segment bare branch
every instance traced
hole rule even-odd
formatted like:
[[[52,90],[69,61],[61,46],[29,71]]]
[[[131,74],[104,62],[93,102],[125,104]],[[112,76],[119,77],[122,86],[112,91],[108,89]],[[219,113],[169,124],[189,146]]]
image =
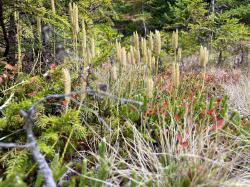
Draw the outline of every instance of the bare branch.
[[[8,106],[8,105],[11,101],[14,95],[14,94],[13,92],[7,100],[6,100],[4,104],[0,106],[0,110],[2,110],[6,107]]]
[[[0,141],[0,148],[6,148],[4,149],[13,148],[28,148],[32,146],[34,144],[30,143],[32,144],[19,145],[14,143],[1,143]]]
[[[145,103],[141,102],[135,100],[123,98],[120,98],[107,92],[99,91],[95,91],[91,89],[88,88],[87,91],[88,94],[96,97],[101,97],[101,98],[105,96],[112,99],[119,101],[123,104],[130,103],[135,104],[140,106],[144,106],[142,105]]]
[[[25,128],[27,135],[27,143],[32,145],[30,146],[29,147],[29,151],[30,150],[34,159],[37,163],[39,168],[39,171],[43,176],[46,187],[56,187],[56,184],[53,178],[53,176],[52,172],[49,167],[44,157],[40,152],[36,144],[36,141],[33,134],[32,127],[34,124],[32,117],[35,112],[35,111],[30,108],[28,112],[26,112],[22,110],[20,112],[21,116],[25,119]]]
[[[38,104],[45,102],[48,100],[52,99],[56,99],[63,98],[69,96],[71,96],[85,92],[89,95],[95,97],[104,98],[102,97],[107,97],[114,100],[119,101],[123,104],[130,103],[135,104],[141,106],[142,106],[145,104],[142,102],[130,99],[122,98],[120,98],[107,92],[100,91],[89,89],[91,88],[87,88],[86,91],[78,91],[72,92],[68,94],[57,94],[49,95],[45,97],[42,98],[33,104],[29,109],[29,111],[33,111]]]

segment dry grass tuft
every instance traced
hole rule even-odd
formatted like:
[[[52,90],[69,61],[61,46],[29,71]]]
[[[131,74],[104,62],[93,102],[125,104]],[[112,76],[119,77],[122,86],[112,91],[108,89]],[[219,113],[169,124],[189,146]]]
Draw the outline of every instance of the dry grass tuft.
[[[246,116],[250,114],[250,76],[244,75],[242,75],[238,83],[229,83],[224,85],[225,90],[227,94],[229,97],[229,102],[232,109],[239,112],[242,115]]]
[[[190,143],[186,146],[181,145],[177,140],[178,133],[175,129],[174,124],[169,124],[169,130],[163,127],[159,129],[160,135],[160,141],[158,145],[155,145],[142,134],[138,130],[133,123],[127,121],[125,126],[117,129],[117,136],[114,144],[114,135],[110,133],[110,137],[105,140],[108,150],[106,156],[106,161],[110,167],[108,171],[108,178],[102,182],[104,186],[128,186],[134,184],[137,186],[148,186],[165,187],[180,186],[178,187],[191,186],[246,186],[250,184],[248,179],[250,175],[249,162],[249,156],[250,150],[242,146],[242,142],[249,142],[248,138],[250,134],[243,134],[239,137],[223,132],[215,134],[209,128],[204,130],[203,132],[183,133],[183,138]],[[98,158],[97,150],[93,149],[87,153],[79,152],[80,157],[85,157],[84,154],[88,154]],[[129,128],[132,136],[129,139],[124,133],[124,128]],[[97,138],[101,138],[92,128]]]

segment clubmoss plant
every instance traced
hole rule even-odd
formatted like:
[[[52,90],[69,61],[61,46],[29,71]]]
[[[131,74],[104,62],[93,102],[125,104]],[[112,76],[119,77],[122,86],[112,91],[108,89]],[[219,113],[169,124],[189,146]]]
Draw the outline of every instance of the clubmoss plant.
[[[203,80],[202,89],[204,86],[205,79],[206,73],[206,66],[208,62],[209,58],[209,53],[206,47],[201,46],[200,49],[200,64],[202,68],[202,74]]]
[[[87,81],[83,78],[81,82],[82,85],[81,86],[82,93],[81,94],[81,103],[84,101],[87,95],[86,93],[87,85]]]
[[[141,59],[140,46],[140,41],[139,36],[137,32],[134,32],[133,34],[132,41],[134,48],[134,53],[136,61],[136,63],[140,64],[141,63]]]
[[[85,57],[87,46],[87,37],[85,23],[83,19],[82,24],[82,56]]]
[[[76,55],[77,53],[77,36],[79,32],[79,23],[78,19],[79,21],[78,14],[78,6],[74,3],[70,3],[69,6],[69,10],[70,20],[73,37],[74,43],[74,51]]]
[[[155,53],[157,57],[156,64],[156,74],[158,74],[159,68],[159,61],[161,50],[162,45],[161,42],[161,35],[159,31],[157,30],[156,29],[154,39]]]
[[[147,42],[145,38],[141,38],[141,46],[142,52],[142,56],[145,57],[147,56]],[[145,63],[148,61],[144,62]]]
[[[136,63],[136,59],[135,61],[136,58],[135,55],[135,51],[133,46],[130,46],[131,62],[131,64],[135,64]]]
[[[55,4],[54,0],[51,0],[51,7],[53,14],[56,14]]]
[[[118,78],[117,72],[117,68],[115,64],[113,64],[111,68],[111,76],[113,80],[117,80]]]
[[[154,35],[151,31],[148,37],[149,43],[148,41],[149,49],[152,51],[154,51],[154,44],[153,37]]]
[[[152,64],[153,66],[152,58],[153,60],[152,53],[152,52],[148,47],[147,52],[147,57],[148,55],[147,60],[148,60],[147,63],[150,70],[152,70]]]
[[[178,46],[178,30],[177,30],[173,32],[172,37],[172,49],[173,47],[175,54],[177,52]]]
[[[127,66],[127,53],[125,48],[123,47],[122,46],[121,53],[121,58],[122,64],[123,66]]]
[[[152,77],[148,77],[146,80],[146,82],[147,90],[146,88],[148,98],[151,98],[149,99],[153,98],[154,90],[154,82]]]
[[[92,58],[95,58],[96,54],[95,43],[95,39],[93,38],[91,38],[91,54]]]
[[[120,42],[119,43],[116,39],[116,59],[118,63],[121,63],[122,55],[122,50]]]
[[[172,37],[172,47],[174,51],[174,63],[172,65],[172,75],[173,87],[176,89],[178,89],[180,82],[180,69],[181,53],[181,49],[179,49],[178,44],[178,30],[177,30],[173,32]]]
[[[92,54],[89,48],[87,48],[86,52],[87,50],[86,59],[86,65],[89,66],[91,64],[92,60]]]
[[[139,36],[137,32],[134,32],[133,35],[133,43],[135,47],[136,50],[139,50],[140,49],[139,40]]]
[[[155,39],[154,37],[155,41],[154,39],[155,47],[155,52],[157,56],[159,56],[161,51],[161,46],[162,46],[161,42],[162,44],[161,39],[161,35],[159,31],[157,29],[155,32]]]
[[[37,16],[37,34],[39,43],[41,46],[41,38],[42,40],[41,35],[42,30],[41,23],[41,17]]]
[[[21,26],[19,18],[19,13],[17,12],[15,12],[16,28],[16,36],[18,49],[17,50],[17,61],[18,59],[17,66],[17,71],[20,72],[22,71],[22,54],[21,49],[22,51],[21,40]]]
[[[64,84],[64,93],[66,94],[70,94],[71,90],[71,78],[70,73],[68,69],[62,69]],[[66,96],[65,99],[65,105],[67,111],[68,107],[68,106],[70,102],[70,96]]]
[[[131,61],[131,54],[129,50],[127,53],[127,62],[128,64],[132,64]]]

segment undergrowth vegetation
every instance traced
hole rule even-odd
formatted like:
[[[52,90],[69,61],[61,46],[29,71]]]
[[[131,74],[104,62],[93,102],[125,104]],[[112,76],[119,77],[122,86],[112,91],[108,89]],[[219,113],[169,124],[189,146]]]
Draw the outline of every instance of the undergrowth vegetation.
[[[234,72],[230,70],[213,70],[213,55],[208,48],[196,43],[196,55],[199,59],[194,62],[197,70],[185,69],[183,61],[188,54],[194,51],[187,51],[195,31],[203,34],[194,24],[202,20],[202,14],[199,20],[194,19],[187,27],[191,27],[191,38],[187,38],[186,32],[175,29],[171,33],[155,30],[143,35],[136,33],[123,39],[109,24],[100,24],[96,19],[109,8],[109,0],[101,7],[100,12],[93,12],[93,21],[84,11],[88,6],[82,2],[69,4],[69,15],[57,15],[56,11],[64,12],[67,8],[61,6],[55,9],[54,1],[51,1],[51,10],[31,4],[28,13],[39,12],[33,32],[34,41],[32,58],[24,52],[28,49],[24,44],[28,37],[21,37],[28,26],[22,16],[18,14],[18,6],[15,15],[17,30],[17,64],[9,63],[7,58],[1,58],[0,87],[1,91],[0,108],[0,186],[49,186],[29,145],[29,135],[27,129],[28,120],[33,121],[32,129],[38,149],[45,158],[52,172],[55,183],[59,186],[153,186],[176,186],[180,187],[193,186],[233,186],[250,184],[250,153],[249,78],[245,71]],[[45,46],[42,40],[42,24],[52,24],[53,36],[54,40]],[[58,56],[56,41],[64,42],[64,49]],[[225,44],[222,35],[218,35],[215,46],[219,48],[219,42]],[[235,40],[240,40],[246,36],[242,34],[230,42],[230,47]],[[193,3],[202,3],[201,10],[205,9],[206,3],[200,0]],[[176,15],[180,10],[181,1],[177,1]],[[233,20],[225,29],[238,22]],[[25,117],[23,110],[31,116]],[[176,25],[181,20],[176,17]]]

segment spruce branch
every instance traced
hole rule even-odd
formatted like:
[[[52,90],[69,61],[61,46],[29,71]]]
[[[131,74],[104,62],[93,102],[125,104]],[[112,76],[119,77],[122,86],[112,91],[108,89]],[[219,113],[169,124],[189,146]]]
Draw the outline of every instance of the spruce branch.
[[[44,181],[46,187],[56,187],[56,182],[54,181],[52,172],[49,166],[44,157],[39,150],[37,146],[37,143],[34,136],[33,130],[32,128],[34,124],[33,117],[36,111],[36,106],[51,99],[56,99],[68,97],[84,92],[91,96],[100,98],[108,97],[108,98],[121,102],[122,104],[127,103],[138,104],[136,105],[142,106],[143,102],[136,101],[131,99],[127,99],[118,97],[107,92],[101,91],[96,91],[89,88],[85,90],[77,91],[65,94],[58,94],[48,95],[35,102],[35,103],[31,105],[27,111],[22,110],[21,109],[20,114],[24,119],[24,129],[26,132],[27,139],[27,143],[23,145],[19,145],[14,143],[4,143],[0,142],[0,148],[26,148],[30,150],[34,159],[37,163],[38,164],[39,172],[43,177]],[[104,126],[108,127],[108,126],[105,122],[98,114],[99,113],[94,113],[97,115],[98,119]],[[79,102],[74,99],[74,100],[76,104]]]

